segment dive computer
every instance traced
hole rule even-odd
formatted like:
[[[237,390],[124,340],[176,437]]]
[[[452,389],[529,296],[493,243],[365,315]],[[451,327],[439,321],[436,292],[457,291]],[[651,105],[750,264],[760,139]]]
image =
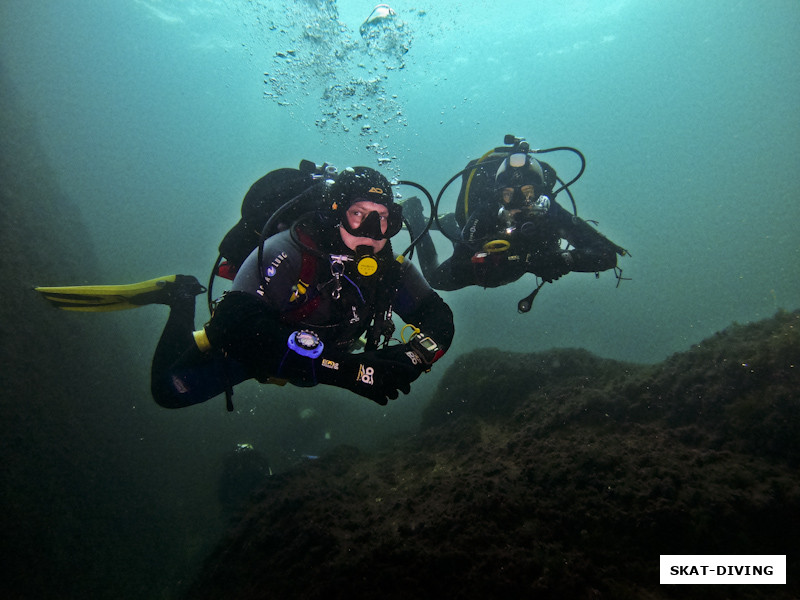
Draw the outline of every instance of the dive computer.
[[[438,357],[437,355],[440,349],[437,343],[431,338],[421,333],[418,333],[410,339],[408,343],[411,348],[420,358],[428,366],[432,365]]]
[[[319,357],[323,351],[324,345],[317,334],[308,330],[299,330],[290,334],[287,342],[288,348],[300,355],[308,357],[313,359]]]

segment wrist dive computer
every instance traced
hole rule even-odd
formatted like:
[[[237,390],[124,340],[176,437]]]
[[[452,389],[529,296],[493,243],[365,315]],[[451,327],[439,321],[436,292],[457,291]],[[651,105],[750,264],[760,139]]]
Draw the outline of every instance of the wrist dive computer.
[[[440,348],[436,342],[431,337],[427,336],[422,333],[418,333],[410,339],[408,343],[410,347],[420,358],[428,366],[432,365],[440,356]]]
[[[290,334],[287,342],[288,348],[300,355],[314,359],[320,356],[324,349],[324,345],[317,334],[308,330],[298,330]]]

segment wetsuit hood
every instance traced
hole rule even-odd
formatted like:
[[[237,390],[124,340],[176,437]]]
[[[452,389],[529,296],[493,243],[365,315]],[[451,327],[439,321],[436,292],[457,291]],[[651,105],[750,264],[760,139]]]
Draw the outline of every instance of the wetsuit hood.
[[[354,236],[375,239],[389,239],[398,233],[402,225],[402,209],[394,200],[391,184],[381,173],[369,167],[358,166],[348,168],[341,172],[328,190],[328,206],[334,220]],[[389,211],[387,231],[381,232],[381,224],[376,212],[367,216],[358,228],[351,228],[346,217],[346,212],[355,202],[368,201],[386,206]]]

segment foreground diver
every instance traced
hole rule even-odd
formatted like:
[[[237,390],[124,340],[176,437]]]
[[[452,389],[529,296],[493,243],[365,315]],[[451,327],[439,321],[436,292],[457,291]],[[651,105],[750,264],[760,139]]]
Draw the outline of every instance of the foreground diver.
[[[585,221],[570,213],[555,201],[556,194],[566,189],[576,178],[556,191],[555,186],[560,180],[551,165],[533,158],[527,142],[507,135],[506,144],[513,143],[512,147],[496,149],[460,172],[463,180],[455,220],[442,217],[439,227],[453,243],[453,255],[440,264],[435,246],[426,230],[417,246],[422,272],[433,288],[448,291],[460,289],[471,285],[494,288],[516,281],[529,272],[543,280],[530,296],[519,303],[519,312],[527,312],[536,293],[544,282],[551,282],[570,272],[597,272],[617,268],[617,255],[624,256],[628,252],[606,238]],[[404,213],[414,234],[426,229],[421,202],[411,197],[404,205]]]
[[[121,303],[137,305],[155,303],[170,305],[170,314],[152,362],[151,387],[156,403],[168,408],[179,408],[203,402],[225,392],[231,409],[232,386],[252,377],[263,383],[289,383],[304,387],[326,384],[344,388],[383,405],[410,390],[410,385],[446,352],[454,333],[452,312],[411,263],[396,261],[389,239],[401,229],[402,209],[394,200],[391,186],[384,176],[367,166],[343,170],[328,187],[321,183],[303,192],[325,205],[297,220],[291,227],[267,238],[237,267],[231,290],[217,303],[210,321],[199,332],[194,330],[195,296],[206,290],[193,276],[176,275],[156,282],[151,291],[123,295]],[[400,345],[385,345],[393,331],[392,313],[403,318],[413,332]],[[68,294],[53,292],[69,288],[38,288],[52,303],[69,303]],[[367,338],[364,352],[352,353],[363,334]]]

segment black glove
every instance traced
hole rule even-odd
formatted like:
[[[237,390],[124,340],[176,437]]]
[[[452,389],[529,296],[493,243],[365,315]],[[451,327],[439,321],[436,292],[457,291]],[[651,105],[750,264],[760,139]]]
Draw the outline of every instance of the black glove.
[[[410,383],[416,380],[426,367],[416,354],[406,345],[399,345],[383,349],[356,354],[324,355],[317,359],[319,363],[315,366],[318,382],[344,388],[372,400],[381,405],[386,405],[389,399],[396,399],[401,391],[407,395],[410,391]]]
[[[571,254],[567,251],[561,251],[534,258],[530,263],[528,270],[547,282],[552,282],[558,279],[562,276],[570,272],[571,268],[572,258]]]

